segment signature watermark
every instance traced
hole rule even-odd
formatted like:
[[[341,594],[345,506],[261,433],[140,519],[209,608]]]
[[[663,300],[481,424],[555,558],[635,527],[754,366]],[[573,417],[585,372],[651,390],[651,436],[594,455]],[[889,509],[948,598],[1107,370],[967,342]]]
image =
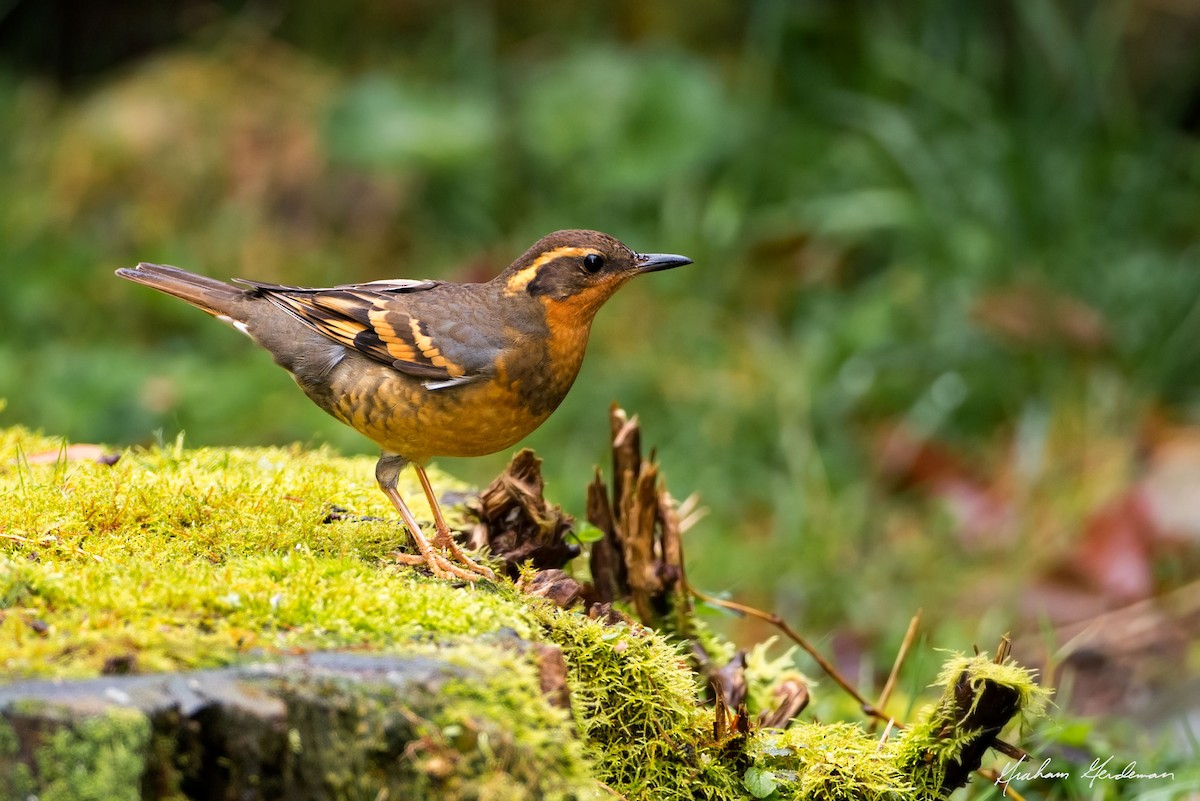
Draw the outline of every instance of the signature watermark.
[[[1105,759],[1096,758],[1087,769],[1079,774],[1092,787],[1100,781],[1151,780],[1174,780],[1174,772],[1138,772],[1136,761],[1132,761],[1120,768],[1113,764],[1116,757],[1110,756]],[[1042,764],[1032,767],[1023,755],[1018,761],[1007,765],[1002,770],[993,785],[1002,786],[1002,795],[1007,795],[1010,782],[1021,782],[1042,779],[1069,779],[1072,774],[1067,770],[1059,770],[1052,767],[1050,758],[1045,759]]]

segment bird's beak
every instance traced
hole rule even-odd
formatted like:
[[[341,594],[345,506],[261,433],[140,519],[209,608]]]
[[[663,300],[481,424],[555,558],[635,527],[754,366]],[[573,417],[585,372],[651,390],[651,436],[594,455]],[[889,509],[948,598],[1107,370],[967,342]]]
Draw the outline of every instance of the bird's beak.
[[[685,256],[673,254],[638,254],[636,261],[639,273],[644,273],[664,270],[693,263],[691,259]]]

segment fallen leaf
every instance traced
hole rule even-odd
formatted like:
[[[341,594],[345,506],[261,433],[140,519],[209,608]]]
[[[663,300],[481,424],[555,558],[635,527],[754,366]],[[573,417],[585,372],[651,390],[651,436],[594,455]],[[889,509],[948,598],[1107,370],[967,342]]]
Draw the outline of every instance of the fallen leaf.
[[[60,461],[92,461],[96,463],[110,466],[116,463],[120,457],[119,453],[110,451],[99,445],[78,443],[59,449],[44,451],[26,456],[25,461],[29,464],[33,465],[54,464]]]

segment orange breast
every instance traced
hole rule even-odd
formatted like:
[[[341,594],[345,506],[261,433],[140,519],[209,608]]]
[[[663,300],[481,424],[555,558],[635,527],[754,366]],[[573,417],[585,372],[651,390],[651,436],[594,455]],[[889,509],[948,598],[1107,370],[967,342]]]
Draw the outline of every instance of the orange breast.
[[[547,336],[513,336],[513,347],[499,359],[492,378],[431,391],[419,380],[369,359],[351,354],[333,372],[327,392],[309,392],[311,398],[338,419],[365,435],[386,450],[421,464],[436,456],[480,456],[508,448],[540,426],[561,402],[576,377],[583,358],[590,326],[590,314],[582,325],[576,311],[551,303],[546,306]]]
[[[494,379],[437,390],[426,389],[419,381],[382,365],[360,362],[350,371],[341,371],[335,375],[325,400],[312,397],[335,417],[363,434],[387,451],[397,453],[414,462],[423,463],[436,456],[479,456],[503,450],[523,438],[539,426],[557,405],[566,389],[552,402],[543,394],[536,408],[525,401],[524,391],[530,383],[544,383],[529,373],[511,381],[503,368]]]

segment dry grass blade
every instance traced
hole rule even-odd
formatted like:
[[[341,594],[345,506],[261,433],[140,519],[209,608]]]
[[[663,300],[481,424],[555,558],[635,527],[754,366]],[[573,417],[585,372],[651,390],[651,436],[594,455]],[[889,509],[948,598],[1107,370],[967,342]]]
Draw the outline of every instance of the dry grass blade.
[[[911,620],[891,669],[890,673],[880,694],[876,707],[881,713],[886,713],[886,706],[894,689],[901,668],[918,630],[923,610],[918,610]],[[890,728],[894,721],[889,719],[888,724]]]

